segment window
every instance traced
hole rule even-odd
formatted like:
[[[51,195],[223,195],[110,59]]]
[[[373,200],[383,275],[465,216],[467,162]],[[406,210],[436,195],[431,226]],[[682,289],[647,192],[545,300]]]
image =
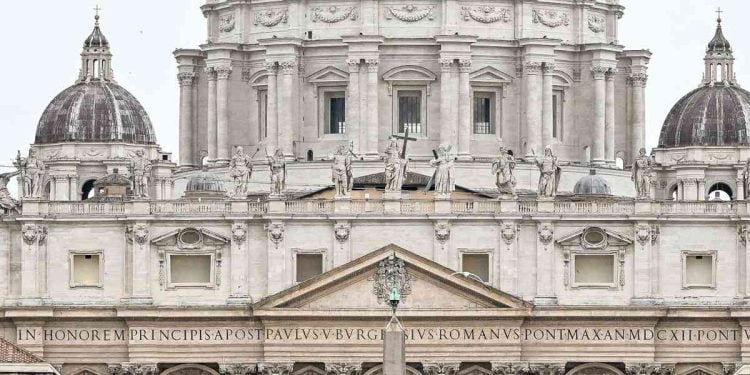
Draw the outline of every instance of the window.
[[[462,272],[468,272],[475,275],[484,282],[490,282],[490,268],[489,253],[476,253],[472,254],[466,253],[462,255],[462,260],[461,262]]]
[[[346,131],[346,126],[345,117],[346,113],[345,92],[341,91],[337,91],[333,92],[325,92],[325,128],[324,130],[325,134],[344,134]]]
[[[102,252],[70,252],[70,287],[101,287],[102,259]]]
[[[683,288],[715,288],[715,251],[705,252],[683,251]]]
[[[323,273],[323,253],[296,253],[296,282],[302,282],[319,275]]]
[[[615,258],[613,254],[591,255],[575,254],[574,257],[575,270],[574,275],[574,283],[578,286],[611,286],[615,285],[614,266]]]
[[[267,122],[268,93],[264,88],[263,90],[258,90],[258,133],[259,139],[263,140],[268,137]]]
[[[174,286],[207,286],[212,283],[213,276],[212,267],[213,262],[212,255],[202,254],[193,254],[185,255],[169,254],[169,283]]]
[[[423,97],[422,91],[418,90],[399,90],[397,98],[398,111],[397,119],[398,133],[405,133],[408,128],[409,134],[422,134],[424,130],[423,125],[422,101]]]
[[[553,114],[553,138],[560,140],[562,140],[563,128],[564,113],[563,109],[564,97],[564,90],[554,90],[552,98]]]
[[[491,92],[474,92],[473,121],[474,134],[495,134],[494,125],[494,110],[495,94]]]

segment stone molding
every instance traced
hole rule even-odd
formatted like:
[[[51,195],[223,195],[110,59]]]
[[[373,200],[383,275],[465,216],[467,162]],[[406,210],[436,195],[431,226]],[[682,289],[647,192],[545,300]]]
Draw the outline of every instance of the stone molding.
[[[435,17],[434,12],[435,6],[418,6],[411,4],[402,5],[386,6],[384,11],[386,20],[391,20],[395,18],[401,21],[411,23],[420,21],[424,19],[433,20]]]
[[[325,363],[325,373],[333,375],[357,375],[361,374],[362,370],[362,363],[355,363],[343,362],[341,363]]]
[[[121,364],[108,364],[108,371],[110,375],[154,375],[158,374],[158,369],[156,363],[125,363]]]
[[[310,18],[314,23],[320,21],[326,23],[337,23],[348,19],[353,21],[358,19],[358,10],[353,6],[339,6],[333,5],[326,7],[315,7],[311,9],[311,14]]]
[[[600,33],[605,31],[606,22],[604,17],[598,15],[590,14],[587,18],[588,29],[595,33]]]
[[[626,363],[626,375],[672,375],[674,372],[675,364],[671,363]]]
[[[288,23],[288,8],[280,8],[278,9],[268,9],[260,11],[255,12],[254,19],[254,25],[261,25],[268,28],[276,26],[282,23]]]
[[[422,364],[426,375],[455,375],[458,371],[460,367],[460,362],[447,362],[449,363],[441,362],[426,362]]]
[[[532,9],[532,23],[540,23],[548,27],[554,28],[562,26],[568,26],[570,22],[569,20],[570,18],[567,13],[555,10],[542,10]]]
[[[223,363],[219,365],[219,373],[223,375],[242,375],[255,374],[257,371],[257,365],[252,363]]]
[[[500,8],[492,6],[463,6],[460,12],[466,22],[472,20],[487,24],[499,22],[507,23],[511,21],[511,10],[507,8]]]
[[[292,373],[293,367],[293,363],[289,362],[282,363],[262,363],[258,364],[258,372],[263,375],[288,375]]]
[[[177,76],[180,86],[191,86],[193,85],[195,81],[196,75],[194,72],[182,72],[177,74]]]

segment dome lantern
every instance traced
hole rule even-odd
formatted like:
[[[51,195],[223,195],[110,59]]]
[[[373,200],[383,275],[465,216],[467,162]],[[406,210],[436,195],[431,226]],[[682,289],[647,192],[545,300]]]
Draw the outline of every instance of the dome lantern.
[[[113,81],[113,74],[111,66],[112,55],[111,55],[108,41],[101,31],[99,22],[100,18],[99,13],[100,8],[97,5],[96,10],[94,29],[84,42],[83,49],[81,55],[81,67],[79,75],[78,82],[87,82],[92,80]]]
[[[716,10],[718,14],[716,31],[714,36],[707,46],[706,55],[704,59],[705,65],[703,84],[707,84],[711,85],[718,84],[736,84],[734,68],[733,66],[734,60],[730,43],[723,34],[721,14],[721,9]]]

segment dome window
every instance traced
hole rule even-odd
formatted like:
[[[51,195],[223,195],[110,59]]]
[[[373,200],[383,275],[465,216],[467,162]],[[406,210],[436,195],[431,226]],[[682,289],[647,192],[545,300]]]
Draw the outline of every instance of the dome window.
[[[729,185],[720,182],[715,184],[710,187],[708,191],[707,200],[712,201],[731,201],[733,198],[733,193],[732,189]]]

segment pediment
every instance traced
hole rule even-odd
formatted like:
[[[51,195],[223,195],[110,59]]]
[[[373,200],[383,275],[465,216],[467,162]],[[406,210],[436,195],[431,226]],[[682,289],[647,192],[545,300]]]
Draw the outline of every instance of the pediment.
[[[152,239],[151,243],[156,246],[175,246],[184,249],[189,249],[200,248],[206,246],[213,247],[218,246],[222,246],[230,242],[229,238],[204,228],[183,228],[170,231],[160,235]]]
[[[500,85],[510,83],[514,80],[512,76],[492,67],[485,67],[470,74],[470,80],[475,84],[496,85]]]
[[[406,65],[408,66],[400,66],[387,71],[383,76],[383,80],[388,81],[425,81],[429,82],[437,80],[436,74],[425,68],[418,66]]]
[[[347,83],[349,79],[348,73],[334,67],[330,66],[309,75],[307,78],[308,82],[318,85]]]
[[[514,315],[530,312],[531,305],[523,300],[477,281],[464,277],[452,270],[395,245],[389,245],[282,292],[265,298],[254,305],[254,314],[258,316],[277,315],[297,315],[316,312],[337,315],[386,315],[390,313],[390,308],[373,294],[374,276],[380,262],[392,255],[403,260],[412,279],[410,292],[399,306],[399,314],[416,316],[427,315],[431,312],[451,312],[455,315],[468,315],[475,316],[485,314],[496,316],[510,313]]]
[[[587,227],[568,234],[556,240],[556,242],[562,246],[579,246],[587,248],[597,248],[609,246],[616,246],[620,247],[629,245],[633,243],[633,241],[621,234],[605,229],[597,227]],[[594,241],[587,239],[588,235],[586,234],[596,232],[603,237],[603,241]]]

